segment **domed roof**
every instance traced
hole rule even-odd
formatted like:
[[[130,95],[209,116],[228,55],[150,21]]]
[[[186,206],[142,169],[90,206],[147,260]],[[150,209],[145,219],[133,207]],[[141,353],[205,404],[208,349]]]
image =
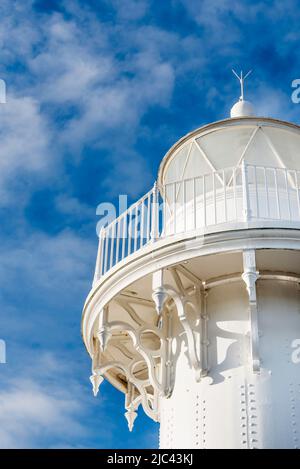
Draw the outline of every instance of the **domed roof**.
[[[212,172],[239,165],[244,159],[248,164],[300,170],[300,127],[290,123],[269,118],[247,117],[239,117],[224,120],[202,127],[188,134],[181,139],[167,152],[160,165],[158,178],[159,184],[164,184],[204,175]]]
[[[232,118],[239,117],[250,117],[255,115],[253,106],[252,105],[249,101],[241,100],[239,100],[231,109],[230,113]]]

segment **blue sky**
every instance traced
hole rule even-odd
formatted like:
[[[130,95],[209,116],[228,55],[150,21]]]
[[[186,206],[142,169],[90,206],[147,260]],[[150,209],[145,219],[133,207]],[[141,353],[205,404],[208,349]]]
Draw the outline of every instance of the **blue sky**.
[[[132,202],[148,190],[154,182],[160,160],[171,145],[181,136],[202,124],[228,117],[230,108],[240,95],[238,85],[231,73],[231,68],[255,69],[246,86],[246,96],[255,104],[258,114],[300,123],[300,107],[291,102],[291,81],[300,77],[299,38],[300,9],[298,1],[174,0],[0,0],[0,76],[6,81],[8,90],[7,104],[0,107],[0,257],[0,337],[7,343],[7,365],[0,364],[0,447],[54,448],[105,447],[155,447],[158,443],[158,427],[140,412],[133,433],[128,433],[123,413],[124,397],[105,381],[96,400],[92,395],[89,379],[91,363],[82,343],[80,333],[81,310],[91,284],[96,253],[96,207],[100,202],[116,200],[119,194],[128,194]]]

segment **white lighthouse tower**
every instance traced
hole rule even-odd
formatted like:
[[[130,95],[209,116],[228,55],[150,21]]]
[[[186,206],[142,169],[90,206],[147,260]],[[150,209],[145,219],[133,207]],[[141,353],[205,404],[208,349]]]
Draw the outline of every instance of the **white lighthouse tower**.
[[[140,405],[151,419],[160,422],[160,448],[300,448],[300,127],[291,123],[256,116],[251,104],[244,100],[241,75],[242,96],[231,110],[231,118],[206,125],[186,135],[171,148],[162,160],[155,185],[148,193],[101,231],[93,286],[85,303],[82,322],[83,339],[92,360],[92,382],[95,396],[103,378],[125,394],[125,415],[131,431]]]

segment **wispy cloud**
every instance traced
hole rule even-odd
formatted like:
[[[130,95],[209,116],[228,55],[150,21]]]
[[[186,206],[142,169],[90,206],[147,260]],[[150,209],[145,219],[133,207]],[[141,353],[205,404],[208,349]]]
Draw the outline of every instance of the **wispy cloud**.
[[[95,20],[93,13],[76,2],[67,2],[63,5],[74,13],[72,17],[56,12],[49,15],[36,14],[32,9],[32,3],[28,1],[17,10],[12,10],[7,1],[3,6],[4,21],[2,25],[2,37],[5,45],[12,29],[16,49],[9,43],[7,62],[18,60],[25,69],[26,80],[19,77],[9,84],[10,121],[14,127],[17,123],[11,114],[17,106],[21,109],[20,120],[25,117],[30,130],[24,126],[23,133],[15,134],[8,128],[3,129],[7,138],[16,147],[14,160],[26,166],[22,152],[17,145],[32,159],[45,163],[56,155],[73,154],[73,158],[83,157],[83,152],[87,145],[95,145],[99,152],[104,149],[111,154],[109,173],[113,173],[117,191],[121,182],[118,176],[118,164],[126,159],[131,167],[131,174],[126,189],[130,192],[130,186],[142,167],[145,174],[149,171],[146,161],[141,154],[131,151],[135,143],[141,118],[150,107],[167,105],[172,95],[174,84],[174,68],[167,58],[160,55],[158,41],[153,48],[153,41],[163,33],[158,29],[152,28],[149,42],[139,40],[144,34],[149,36],[149,32],[142,25],[135,31],[129,25],[126,47],[122,46],[127,34],[127,28]],[[117,2],[113,3],[119,18],[124,21],[137,19],[143,16],[147,9],[147,2]],[[15,101],[12,94],[16,88],[22,97]],[[131,47],[140,49],[134,53]],[[12,162],[9,170],[15,170]],[[137,161],[137,172],[133,169]],[[29,144],[35,145],[34,152]],[[34,157],[39,152],[39,159]]]
[[[51,130],[47,124],[46,118],[40,113],[39,105],[35,98],[27,96],[20,98],[10,94],[8,104],[2,105],[1,112],[1,121],[0,132],[1,146],[0,169],[0,205],[6,204],[11,195],[9,189],[9,184],[12,178],[20,177],[20,174],[29,176],[32,173],[44,173],[51,163],[50,155],[54,158],[55,156],[50,153]]]
[[[174,0],[119,0],[46,2],[42,0],[0,1],[1,78],[7,80],[7,104],[0,107],[0,211],[1,215],[0,252],[0,284],[1,334],[8,344],[8,363],[0,372],[3,378],[0,390],[0,447],[81,446],[144,446],[156,444],[156,427],[149,422],[144,436],[137,431],[132,436],[115,428],[126,428],[122,415],[123,397],[105,383],[102,391],[103,401],[92,401],[87,387],[90,363],[82,344],[79,327],[82,304],[90,286],[96,253],[95,208],[101,200],[115,199],[119,193],[127,193],[134,199],[150,188],[156,176],[157,167],[164,153],[175,140],[199,125],[228,116],[230,107],[239,95],[238,85],[231,75],[231,67],[256,69],[247,85],[247,95],[256,105],[259,114],[297,121],[300,108],[292,104],[289,93],[291,80],[298,77],[299,61],[296,54],[299,38],[298,28],[300,16],[296,0],[261,2]],[[105,433],[101,429],[101,419],[106,420]]]
[[[10,383],[6,389],[0,391],[0,447],[5,448],[27,448],[36,447],[39,441],[43,444],[47,439],[52,438],[64,440],[68,441],[69,438],[81,439],[87,430],[84,427],[79,421],[78,417],[81,408],[80,401],[75,399],[68,393],[62,394],[61,391],[56,396],[52,389],[42,388],[35,383],[29,380],[22,381],[18,379]]]

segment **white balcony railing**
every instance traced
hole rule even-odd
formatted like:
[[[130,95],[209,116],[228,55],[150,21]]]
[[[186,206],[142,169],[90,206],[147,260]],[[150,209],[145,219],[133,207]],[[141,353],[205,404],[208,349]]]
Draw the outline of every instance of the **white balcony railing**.
[[[258,222],[263,227],[264,221],[284,222],[289,226],[300,228],[300,171],[282,168],[248,165],[243,162],[240,166],[225,169],[201,176],[170,183],[158,189],[157,185],[110,224],[102,229],[99,235],[99,243],[94,281],[96,282],[116,264],[132,255],[150,243],[182,233],[183,234],[202,229],[205,233],[216,230],[217,225],[224,225],[224,230],[234,229],[233,224],[240,223]]]

